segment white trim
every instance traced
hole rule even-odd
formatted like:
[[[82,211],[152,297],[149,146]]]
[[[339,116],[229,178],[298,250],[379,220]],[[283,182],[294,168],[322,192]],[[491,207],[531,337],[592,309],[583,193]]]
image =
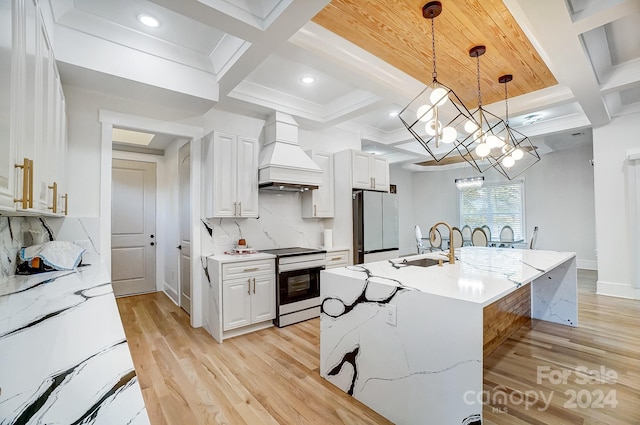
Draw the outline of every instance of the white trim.
[[[577,263],[577,269],[593,270],[597,270],[597,261],[593,260],[579,260],[578,258]]]
[[[171,300],[177,306],[179,306],[178,301],[178,293],[169,285],[165,282],[163,282],[163,286],[162,290]]]
[[[163,133],[191,139],[191,176],[192,222],[191,234],[192,246],[191,277],[192,287],[191,326],[196,327],[202,326],[202,304],[193,300],[201,301],[202,295],[200,265],[201,248],[200,227],[201,198],[200,194],[201,164],[201,143],[200,139],[204,133],[202,128],[194,126],[153,119],[115,112],[101,109],[99,113],[99,120],[102,124],[100,188],[100,246],[106,265],[110,271],[111,265],[111,194],[112,138],[112,129],[114,125],[146,131]]]
[[[628,149],[626,153],[627,160],[640,160],[640,149]]]
[[[631,287],[632,285],[613,282],[605,282],[599,280],[597,283],[597,289],[596,294],[601,295],[611,296],[632,299],[640,300],[640,289]]]

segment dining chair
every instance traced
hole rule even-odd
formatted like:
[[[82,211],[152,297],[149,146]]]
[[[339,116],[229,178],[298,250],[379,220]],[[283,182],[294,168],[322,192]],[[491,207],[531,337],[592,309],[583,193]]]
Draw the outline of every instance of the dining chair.
[[[442,250],[442,238],[440,233],[438,229],[431,229],[430,232],[429,237],[429,241],[431,246],[430,250],[432,251],[437,250]],[[432,241],[432,236],[431,238],[432,232],[435,236]]]
[[[487,238],[488,244],[489,246],[491,243],[492,236],[491,234],[491,230],[489,226],[485,224],[486,225],[481,226],[481,228],[484,232]]]
[[[514,232],[512,228],[508,225],[504,225],[501,230],[500,233],[500,240],[499,247],[509,247],[513,248],[514,234]]]
[[[466,242],[466,244],[471,244],[472,234],[472,230],[469,225],[464,225],[461,230],[463,241],[463,246]]]
[[[473,246],[484,246],[484,247],[488,246],[488,239],[486,234],[482,228],[475,228],[472,233],[472,238],[471,238]]]
[[[535,226],[531,237],[529,245],[529,249],[535,249],[535,247],[537,240],[538,226]]]
[[[454,248],[459,248],[463,246],[463,235],[461,231],[458,227],[452,227],[452,229],[450,237],[450,243],[452,243]]]
[[[424,252],[427,248],[424,244],[422,240],[422,234],[421,229],[419,225],[415,225],[414,232],[415,230],[415,235],[417,246],[417,253],[420,254]]]

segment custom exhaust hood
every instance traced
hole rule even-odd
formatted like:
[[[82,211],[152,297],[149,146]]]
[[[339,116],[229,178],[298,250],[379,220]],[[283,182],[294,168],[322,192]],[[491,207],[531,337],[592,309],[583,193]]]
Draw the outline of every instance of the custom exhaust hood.
[[[298,146],[298,125],[290,115],[277,112],[269,118],[265,125],[264,146],[260,153],[258,170],[259,180],[259,188],[263,190],[298,192],[315,189],[322,185],[322,169]]]

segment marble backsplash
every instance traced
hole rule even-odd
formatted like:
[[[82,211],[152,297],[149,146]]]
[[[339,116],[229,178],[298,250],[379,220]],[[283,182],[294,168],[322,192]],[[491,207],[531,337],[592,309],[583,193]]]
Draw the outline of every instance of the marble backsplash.
[[[68,240],[76,242],[90,252],[98,252],[98,246],[99,222],[98,218],[27,217],[10,216],[0,216],[0,278],[15,275],[17,253],[22,247],[54,240]]]
[[[306,247],[318,247],[323,245],[322,235],[325,228],[331,228],[332,219],[301,219],[301,212],[300,195],[296,193],[286,193],[282,194],[263,191],[260,195],[259,202],[259,218],[229,218],[203,219],[203,255],[219,254],[233,249],[240,238],[246,239],[248,246],[257,250],[299,246]]]

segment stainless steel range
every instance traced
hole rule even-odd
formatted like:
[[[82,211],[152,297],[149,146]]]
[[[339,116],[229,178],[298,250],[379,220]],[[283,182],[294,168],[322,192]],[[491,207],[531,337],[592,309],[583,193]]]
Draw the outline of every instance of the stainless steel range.
[[[274,321],[275,326],[281,327],[320,316],[320,271],[325,268],[326,256],[326,250],[295,247],[291,248],[274,249],[261,251],[276,255],[276,270],[277,274],[276,283],[276,317]]]

